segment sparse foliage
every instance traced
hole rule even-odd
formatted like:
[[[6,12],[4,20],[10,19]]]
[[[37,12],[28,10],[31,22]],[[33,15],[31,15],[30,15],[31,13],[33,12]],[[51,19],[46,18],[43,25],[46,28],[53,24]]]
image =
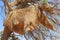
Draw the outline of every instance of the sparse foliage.
[[[15,32],[23,35],[26,40],[46,40],[46,37],[49,37],[49,40],[55,40],[55,38],[60,38],[60,36],[55,36],[50,33],[50,30],[57,31],[56,27],[55,26],[55,25],[59,25],[60,27],[60,24],[58,20],[57,21],[57,16],[59,16],[60,14],[60,10],[57,6],[57,4],[60,4],[56,2],[58,1],[56,0],[53,2],[48,2],[48,0],[15,0],[11,2],[6,1],[8,0],[3,0],[5,8],[6,12],[5,10],[6,14],[6,18],[3,24],[4,25],[4,29],[3,34],[1,40],[8,40],[8,37],[12,34],[10,33]],[[13,33],[12,38],[12,40],[15,40],[16,37]],[[52,3],[53,5],[54,6],[51,5]],[[18,38],[17,40],[19,40]],[[37,2],[38,1],[40,2]],[[39,5],[39,3],[40,3],[40,4]]]

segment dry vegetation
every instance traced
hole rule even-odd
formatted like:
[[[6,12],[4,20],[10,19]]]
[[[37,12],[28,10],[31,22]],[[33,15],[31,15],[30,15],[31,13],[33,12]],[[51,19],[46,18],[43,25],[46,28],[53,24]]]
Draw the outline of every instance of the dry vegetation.
[[[44,35],[46,35],[46,34],[44,34],[44,32],[42,31],[43,30],[46,31],[45,33],[47,33],[47,31],[51,30],[56,31],[55,24],[60,25],[58,21],[57,18],[56,18],[58,15],[60,15],[59,11],[60,9],[58,9],[56,8],[56,2],[52,4],[55,4],[53,7],[50,4],[47,4],[45,5],[45,4],[38,4],[36,1],[36,0],[34,0],[32,1],[32,0],[28,0],[26,1],[26,0],[23,1],[23,0],[19,0],[17,1],[17,0],[14,0],[15,1],[10,3],[7,0],[3,0],[6,9],[5,10],[6,10],[6,18],[3,24],[4,25],[4,31],[3,31],[3,34],[1,40],[8,40],[8,38],[11,35],[11,33],[15,32],[19,34],[21,34],[24,35],[25,38],[26,38],[26,40],[29,40],[29,37],[31,39],[32,38],[33,40],[40,40],[41,39],[41,40],[45,40],[44,38],[45,38]],[[33,2],[34,4],[27,4]],[[50,38],[52,40],[53,38],[51,38],[51,35]],[[16,6],[16,8],[13,7]],[[42,30],[41,30],[41,27],[42,27]],[[50,18],[48,16],[50,16]],[[35,35],[34,33],[36,33]],[[38,27],[38,26],[40,26]],[[37,34],[39,34],[37,35]],[[53,16],[54,15],[54,16]],[[47,28],[47,29],[46,28]]]

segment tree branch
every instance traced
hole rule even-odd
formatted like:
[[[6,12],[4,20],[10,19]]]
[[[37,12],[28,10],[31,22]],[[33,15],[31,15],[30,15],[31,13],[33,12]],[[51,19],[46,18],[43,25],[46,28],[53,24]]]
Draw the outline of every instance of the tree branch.
[[[9,5],[7,1],[8,0],[3,0],[5,8],[5,9],[8,8],[8,13],[5,14],[7,14],[12,10]]]

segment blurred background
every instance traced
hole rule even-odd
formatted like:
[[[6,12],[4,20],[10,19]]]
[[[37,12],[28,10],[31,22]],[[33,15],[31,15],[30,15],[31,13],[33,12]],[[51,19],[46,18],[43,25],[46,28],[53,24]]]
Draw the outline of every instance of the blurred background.
[[[13,36],[17,39],[15,40],[60,40],[60,25],[56,24],[54,24],[56,29],[57,30],[53,31],[49,29],[46,28],[42,25],[37,29],[33,31],[33,35],[32,36],[30,32],[29,34],[29,32],[24,35],[20,35],[14,32],[15,33],[11,35],[15,35]],[[1,35],[3,32],[4,28],[3,23],[5,19],[6,16],[4,4],[2,0],[0,0],[0,37],[1,39]],[[54,7],[58,9],[55,10],[55,12],[60,13],[60,0],[48,0],[48,3],[52,6],[57,5]],[[57,16],[53,15],[53,17],[55,17],[58,21],[60,24],[60,15]],[[14,0],[8,0],[10,2]],[[11,40],[13,38],[8,39]],[[48,16],[49,16],[49,15],[48,14]],[[52,17],[52,19],[53,19],[53,18]]]

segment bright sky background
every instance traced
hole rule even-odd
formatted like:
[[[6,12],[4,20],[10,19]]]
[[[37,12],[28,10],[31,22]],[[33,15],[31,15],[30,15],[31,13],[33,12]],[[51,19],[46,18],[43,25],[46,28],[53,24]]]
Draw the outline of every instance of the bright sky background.
[[[3,9],[0,7],[0,30],[4,29],[3,28],[3,25],[4,15],[5,17]],[[0,6],[4,6],[3,2],[1,0],[0,2]]]
[[[5,16],[4,10],[0,7],[0,30],[3,30],[3,23]],[[4,6],[3,2],[0,0],[0,6]],[[60,1],[60,0],[58,1],[59,3]],[[60,17],[58,17],[59,18],[60,20]],[[24,40],[23,37],[22,39]],[[50,1],[51,0],[49,0],[49,1]],[[60,6],[59,5],[59,7],[60,7]],[[52,33],[52,32],[51,31],[51,33]]]

